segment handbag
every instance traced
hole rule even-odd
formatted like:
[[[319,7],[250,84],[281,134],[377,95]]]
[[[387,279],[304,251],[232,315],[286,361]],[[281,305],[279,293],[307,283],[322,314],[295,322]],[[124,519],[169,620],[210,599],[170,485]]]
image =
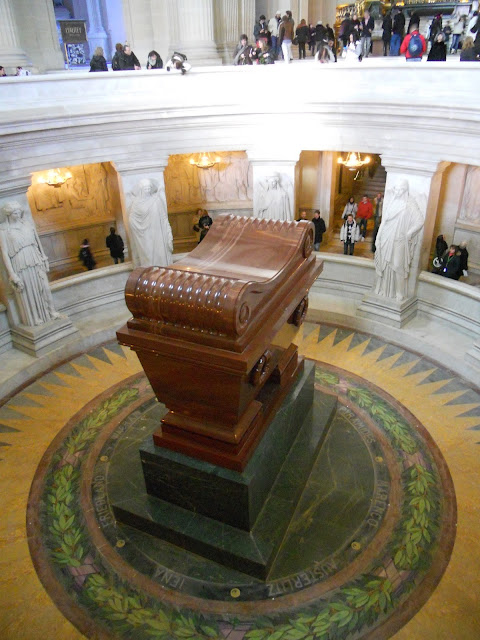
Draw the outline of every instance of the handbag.
[[[295,36],[292,42],[293,44],[294,45],[298,45],[298,38],[299,37]]]

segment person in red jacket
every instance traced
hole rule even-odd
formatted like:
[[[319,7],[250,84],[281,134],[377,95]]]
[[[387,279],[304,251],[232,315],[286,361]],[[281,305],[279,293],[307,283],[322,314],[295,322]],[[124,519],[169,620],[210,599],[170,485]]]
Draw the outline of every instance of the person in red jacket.
[[[417,27],[412,32],[406,35],[403,41],[400,49],[400,53],[405,55],[407,61],[422,61],[422,56],[426,53],[427,47],[425,39],[419,32]]]
[[[356,220],[359,227],[360,240],[364,241],[367,231],[367,225],[368,221],[373,215],[373,208],[372,204],[367,195],[364,195],[361,201],[358,205]]]

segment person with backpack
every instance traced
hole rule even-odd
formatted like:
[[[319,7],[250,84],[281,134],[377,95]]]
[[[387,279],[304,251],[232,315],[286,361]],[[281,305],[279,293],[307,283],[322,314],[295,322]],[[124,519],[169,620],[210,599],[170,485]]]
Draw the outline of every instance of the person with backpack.
[[[79,252],[79,261],[80,259],[88,270],[93,270],[96,264],[96,263],[92,254],[91,251],[88,239],[84,239]]]
[[[412,32],[406,35],[403,41],[400,49],[400,53],[405,55],[406,61],[421,61],[427,49],[425,38],[419,32],[417,27]]]

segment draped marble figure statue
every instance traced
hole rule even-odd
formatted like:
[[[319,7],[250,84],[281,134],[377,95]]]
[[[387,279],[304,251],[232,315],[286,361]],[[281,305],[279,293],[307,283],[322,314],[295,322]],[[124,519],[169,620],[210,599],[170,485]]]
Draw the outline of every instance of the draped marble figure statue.
[[[259,184],[260,190],[257,217],[290,221],[293,220],[290,198],[288,193],[282,185],[280,175],[274,175],[265,178],[264,182]]]
[[[375,265],[377,277],[375,293],[379,295],[391,298],[396,298],[399,302],[407,297],[407,286],[408,276],[419,234],[424,224],[424,218],[419,205],[415,198],[409,194],[409,186],[407,180],[400,180],[393,188],[385,205],[382,220],[376,240]]]
[[[62,316],[55,309],[47,275],[49,268],[48,260],[43,250],[34,224],[26,214],[21,204],[12,201],[5,204],[2,210],[2,223],[0,227],[0,245],[7,274],[13,290],[18,307],[21,321],[25,326],[37,326]]]
[[[160,190],[156,181],[151,179],[142,179],[134,188],[131,193],[131,200],[128,210],[133,263],[137,266],[167,266],[172,263],[173,245],[173,237],[167,214],[166,202],[163,190]]]

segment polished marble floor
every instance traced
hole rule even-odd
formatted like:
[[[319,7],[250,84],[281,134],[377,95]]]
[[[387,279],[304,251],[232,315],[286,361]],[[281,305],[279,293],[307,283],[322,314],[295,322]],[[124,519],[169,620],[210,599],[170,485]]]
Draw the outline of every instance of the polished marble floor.
[[[102,447],[128,429],[148,429],[151,424],[151,397],[135,355],[111,342],[52,370],[15,394],[0,408],[2,507],[0,563],[2,567],[0,638],[84,638],[74,625],[81,627],[87,637],[227,637],[233,640],[244,638],[324,638],[325,623],[318,619],[316,628],[309,617],[287,617],[296,627],[282,627],[280,618],[259,619],[254,605],[242,599],[217,598],[217,606],[207,605],[202,612],[213,611],[217,626],[191,624],[187,616],[183,625],[151,625],[148,636],[141,636],[142,616],[150,616],[145,602],[134,604],[135,594],[124,591],[136,581],[150,594],[149,606],[161,601],[177,612],[191,603],[192,594],[179,588],[188,563],[157,545],[156,557],[148,559],[156,565],[157,580],[146,583],[145,562],[139,560],[146,541],[127,528],[107,544],[100,533],[107,514],[99,473],[95,508],[87,510],[84,503],[92,485],[84,484],[78,500],[87,528],[98,544],[91,552],[77,545],[69,510],[48,523],[49,504],[77,505],[77,498],[69,497],[75,468],[86,473],[110,464]],[[427,572],[410,599],[398,600],[397,621],[392,627],[363,627],[362,637],[389,638],[402,623],[406,625],[393,636],[401,640],[421,638],[476,638],[480,637],[478,507],[480,400],[478,390],[437,363],[375,337],[339,327],[306,323],[294,337],[302,353],[317,363],[317,388],[344,397],[338,425],[322,453],[345,469],[343,488],[333,477],[314,476],[309,489],[312,496],[329,495],[332,488],[355,495],[349,516],[335,522],[327,499],[314,504],[331,518],[329,527],[316,536],[319,521],[313,518],[303,537],[293,530],[283,558],[272,577],[270,589],[285,588],[287,576],[295,575],[297,592],[304,572],[294,542],[299,539],[311,555],[306,564],[317,562],[315,542],[321,540],[323,567],[346,541],[353,559],[364,539],[356,539],[355,519],[369,513],[368,504],[383,456],[365,446],[365,425],[374,426],[378,409],[393,406],[411,430],[410,437],[422,437],[423,446],[407,454],[421,466],[421,456],[438,450],[436,468],[443,480],[434,484],[443,490],[432,502],[442,509],[444,533],[435,548],[432,574]],[[93,593],[115,608],[107,625],[96,617],[100,605],[89,616],[84,598]],[[360,452],[354,463],[340,453],[353,437]],[[213,567],[195,563],[196,588]],[[379,583],[356,586],[350,597],[364,598],[363,588],[374,590]],[[48,537],[62,534],[65,548],[48,546]],[[130,628],[123,628],[125,599],[130,597]],[[350,637],[337,632],[346,608],[329,613],[337,616],[336,637]],[[396,450],[393,446],[388,478],[395,477]],[[216,584],[233,585],[240,577],[217,577]],[[98,571],[100,560],[114,570],[115,576]],[[252,606],[249,616],[233,620],[236,605],[240,613]],[[29,491],[34,481],[26,528],[25,523]],[[387,580],[377,566],[373,580]],[[320,583],[333,594],[328,575]],[[454,492],[458,508],[458,527],[455,523]],[[55,472],[66,474],[59,486]],[[289,342],[293,335],[280,335],[279,340]],[[106,437],[100,444],[95,428]],[[270,591],[268,600],[282,601]],[[308,598],[313,597],[303,585],[301,591]],[[449,549],[455,537],[455,543],[449,563]],[[102,428],[108,417],[109,434]],[[426,598],[426,604],[408,621]]]

